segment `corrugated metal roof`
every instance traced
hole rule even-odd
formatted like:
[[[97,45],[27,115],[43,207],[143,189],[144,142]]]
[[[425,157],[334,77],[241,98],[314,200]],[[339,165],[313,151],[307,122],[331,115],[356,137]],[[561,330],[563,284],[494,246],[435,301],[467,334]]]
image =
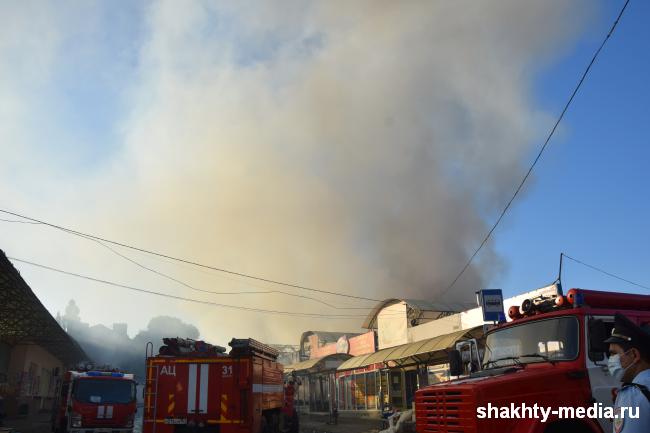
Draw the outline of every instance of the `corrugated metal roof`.
[[[32,343],[41,346],[66,365],[70,365],[90,359],[75,340],[66,333],[39,300],[17,270],[0,249],[0,341],[13,345],[23,343]]]
[[[347,370],[360,368],[379,363],[385,363],[391,361],[412,361],[414,364],[417,360],[412,357],[427,354],[429,359],[433,359],[437,357],[442,357],[443,353],[437,353],[453,347],[457,341],[467,338],[479,338],[483,333],[482,325],[471,329],[457,331],[452,333],[438,336],[416,342],[404,344],[399,346],[383,349],[371,354],[359,356],[350,359],[341,364],[337,370]]]

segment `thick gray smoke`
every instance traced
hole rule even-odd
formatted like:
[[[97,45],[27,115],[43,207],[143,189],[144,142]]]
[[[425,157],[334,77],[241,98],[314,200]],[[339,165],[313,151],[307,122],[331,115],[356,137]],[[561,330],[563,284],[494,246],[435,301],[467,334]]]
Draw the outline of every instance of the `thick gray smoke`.
[[[61,325],[72,337],[78,341],[92,362],[98,365],[109,365],[114,368],[119,368],[123,371],[136,374],[138,382],[144,379],[145,359],[145,350],[147,343],[152,342],[154,352],[156,355],[164,337],[176,337],[198,339],[199,331],[195,326],[185,323],[178,318],[166,316],[158,316],[151,319],[146,329],[139,331],[132,339],[128,334],[128,325],[124,323],[114,323],[111,328],[101,324],[92,325],[82,321],[79,314],[80,310],[74,300],[70,300],[63,316],[58,316],[57,319]]]
[[[504,0],[488,2],[419,2],[338,1],[269,3],[154,2],[142,12],[134,73],[120,94],[126,110],[113,129],[118,150],[93,173],[62,181],[76,187],[69,195],[58,190],[60,221],[74,220],[75,226],[99,229],[103,235],[230,269],[372,298],[405,297],[433,300],[454,277],[487,230],[487,224],[513,191],[545,114],[537,112],[530,90],[537,71],[555,57],[577,31],[585,2]],[[222,344],[233,336],[253,336],[271,342],[294,342],[305,328],[357,330],[363,317],[343,321],[311,320],[255,315],[148,298],[136,298],[140,308],[190,319],[214,342]],[[197,293],[124,263],[89,242],[64,253],[66,263],[93,266],[92,256],[112,265],[96,269],[174,293],[233,304],[288,310],[342,313],[310,301],[275,295],[218,297]],[[505,267],[490,243],[446,301],[471,302],[474,290],[487,286]],[[137,259],[192,284],[213,290],[255,289],[249,281],[233,279],[138,255]],[[330,302],[359,306],[349,300],[329,297]]]

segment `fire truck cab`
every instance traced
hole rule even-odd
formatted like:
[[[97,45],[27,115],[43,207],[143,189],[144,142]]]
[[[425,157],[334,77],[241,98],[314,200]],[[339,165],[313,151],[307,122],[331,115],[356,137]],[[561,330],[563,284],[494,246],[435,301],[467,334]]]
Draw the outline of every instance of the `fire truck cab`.
[[[286,398],[283,382],[283,366],[275,360],[279,354],[276,349],[252,339],[232,339],[230,343],[231,349],[228,354],[224,347],[211,345],[201,341],[179,338],[165,338],[158,355],[153,355],[153,347],[150,342],[147,348],[144,420],[143,433],[179,433],[183,432],[208,433],[298,433],[297,415],[292,403],[293,395]]]
[[[133,374],[127,374],[116,371],[103,371],[99,370],[81,371],[67,371],[58,385],[55,403],[53,407],[52,426],[52,431],[56,433],[132,433],[133,429],[136,410],[136,385]]]
[[[462,378],[426,387],[417,391],[415,400],[416,428],[417,433],[450,432],[461,433],[600,433],[612,431],[611,420],[604,418],[576,417],[569,419],[552,413],[545,423],[539,418],[513,418],[477,417],[477,408],[492,406],[504,407],[519,406],[523,403],[529,406],[538,405],[556,410],[560,407],[584,408],[613,406],[613,393],[621,384],[610,375],[607,368],[608,345],[603,342],[612,331],[615,312],[621,312],[639,325],[650,322],[650,296],[631,294],[571,289],[567,295],[525,300],[521,306],[512,306],[508,312],[511,322],[503,323],[488,331],[485,337],[482,369]],[[457,352],[450,359],[450,365],[457,364],[452,358],[460,358]],[[450,374],[462,374],[460,370]]]

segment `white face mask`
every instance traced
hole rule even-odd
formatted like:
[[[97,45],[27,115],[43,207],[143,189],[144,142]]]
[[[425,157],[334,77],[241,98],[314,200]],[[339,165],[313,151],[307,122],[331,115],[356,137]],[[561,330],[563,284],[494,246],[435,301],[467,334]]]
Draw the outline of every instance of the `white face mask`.
[[[630,368],[635,363],[633,363],[628,366],[624,368],[622,367],[620,359],[620,354],[609,355],[608,362],[608,368],[610,375],[616,379],[617,381],[621,381],[622,377],[626,370]],[[624,352],[626,354],[628,353]]]

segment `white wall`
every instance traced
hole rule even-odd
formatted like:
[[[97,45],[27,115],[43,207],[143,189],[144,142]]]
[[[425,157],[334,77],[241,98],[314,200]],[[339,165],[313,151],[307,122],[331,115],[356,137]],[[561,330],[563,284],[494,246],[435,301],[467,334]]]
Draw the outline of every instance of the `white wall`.
[[[478,307],[440,319],[431,321],[408,329],[409,342],[420,341],[429,338],[450,333],[462,329],[470,329],[484,324],[481,307]],[[548,295],[554,293],[555,289],[554,286],[549,286],[518,295],[510,298],[504,299],[504,311],[507,321],[512,320],[507,317],[507,311],[509,307],[515,305],[520,306],[524,300],[536,297],[542,294]],[[404,321],[406,326],[406,318]]]
[[[461,314],[456,314],[428,322],[408,329],[409,337],[409,342],[414,342],[423,340],[434,336],[448,334],[465,328],[462,327]]]
[[[408,333],[408,327],[407,306],[403,301],[386,307],[380,311],[377,317],[378,335],[378,349],[381,349],[407,343],[409,342]]]

